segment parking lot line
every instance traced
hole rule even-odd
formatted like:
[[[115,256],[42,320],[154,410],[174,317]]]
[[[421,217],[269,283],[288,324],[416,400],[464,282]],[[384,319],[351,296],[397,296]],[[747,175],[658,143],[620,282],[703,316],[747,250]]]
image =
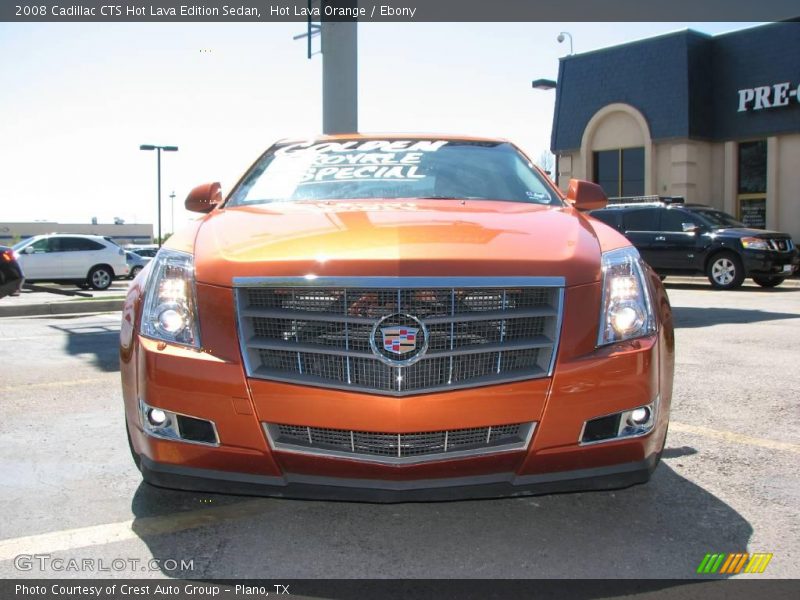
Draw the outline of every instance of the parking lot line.
[[[212,508],[208,508],[154,517],[147,517],[138,519],[45,533],[36,535],[0,540],[0,561],[11,560],[21,554],[35,554],[50,553],[131,540],[136,538],[177,532],[212,525],[223,521],[256,515],[266,511],[271,501],[264,499],[256,499]]]
[[[729,431],[712,429],[706,427],[670,421],[670,431],[674,431],[714,438],[735,443],[755,446],[769,449],[787,451],[800,454],[800,445],[791,443],[750,436]]]

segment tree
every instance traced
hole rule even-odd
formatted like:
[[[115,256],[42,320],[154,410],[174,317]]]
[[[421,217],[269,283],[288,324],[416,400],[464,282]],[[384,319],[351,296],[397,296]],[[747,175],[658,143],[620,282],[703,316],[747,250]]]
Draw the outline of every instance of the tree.
[[[537,162],[537,164],[541,169],[554,178],[555,176],[554,170],[555,158],[553,154],[548,150],[543,150]]]

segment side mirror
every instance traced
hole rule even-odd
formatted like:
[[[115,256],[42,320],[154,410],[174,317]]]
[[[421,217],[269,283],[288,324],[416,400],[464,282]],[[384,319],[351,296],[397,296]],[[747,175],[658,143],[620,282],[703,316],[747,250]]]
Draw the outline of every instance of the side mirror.
[[[22,251],[23,254],[32,254],[34,253],[34,249],[32,245],[24,248]]]
[[[185,209],[193,212],[206,213],[210,212],[222,202],[221,186],[219,182],[214,182],[201,185],[196,187],[190,192],[185,201]]]
[[[576,179],[570,179],[566,198],[577,210],[586,211],[604,208],[607,204],[608,200],[601,186],[595,183]]]
[[[686,233],[695,233],[700,231],[701,227],[694,223],[683,222],[682,225],[682,231]]]

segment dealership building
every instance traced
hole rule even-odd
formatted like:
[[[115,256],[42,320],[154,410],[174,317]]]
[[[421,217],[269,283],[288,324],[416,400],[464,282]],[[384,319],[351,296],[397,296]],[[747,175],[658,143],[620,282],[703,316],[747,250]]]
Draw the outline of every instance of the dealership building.
[[[131,244],[150,244],[153,240],[153,224],[131,224],[119,223],[109,224],[87,223],[82,224],[78,223],[67,224],[48,221],[34,221],[32,222],[0,222],[0,245],[10,246],[20,241],[36,235],[56,233],[67,233],[95,235],[109,237],[120,245]]]
[[[560,59],[551,147],[557,158],[558,184],[565,190],[570,178],[587,179],[601,184],[610,198],[649,195],[683,196],[687,201],[712,205],[732,214],[750,226],[786,231],[800,242],[800,21],[778,22],[715,36],[687,30]]]

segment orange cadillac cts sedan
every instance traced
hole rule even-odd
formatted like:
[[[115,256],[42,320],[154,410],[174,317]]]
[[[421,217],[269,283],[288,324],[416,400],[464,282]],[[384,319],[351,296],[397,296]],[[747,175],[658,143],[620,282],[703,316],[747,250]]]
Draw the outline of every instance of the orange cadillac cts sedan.
[[[242,494],[377,501],[428,500],[619,488],[648,481],[665,444],[673,382],[674,340],[670,306],[661,282],[624,237],[581,211],[602,207],[607,200],[597,184],[572,180],[566,198],[520,150],[505,140],[454,137],[344,135],[278,143],[265,151],[224,200],[218,183],[199,186],[185,200],[188,209],[205,214],[184,231],[174,235],[132,283],[124,306],[121,335],[121,371],[128,435],[134,459],[146,482],[163,487]]]

